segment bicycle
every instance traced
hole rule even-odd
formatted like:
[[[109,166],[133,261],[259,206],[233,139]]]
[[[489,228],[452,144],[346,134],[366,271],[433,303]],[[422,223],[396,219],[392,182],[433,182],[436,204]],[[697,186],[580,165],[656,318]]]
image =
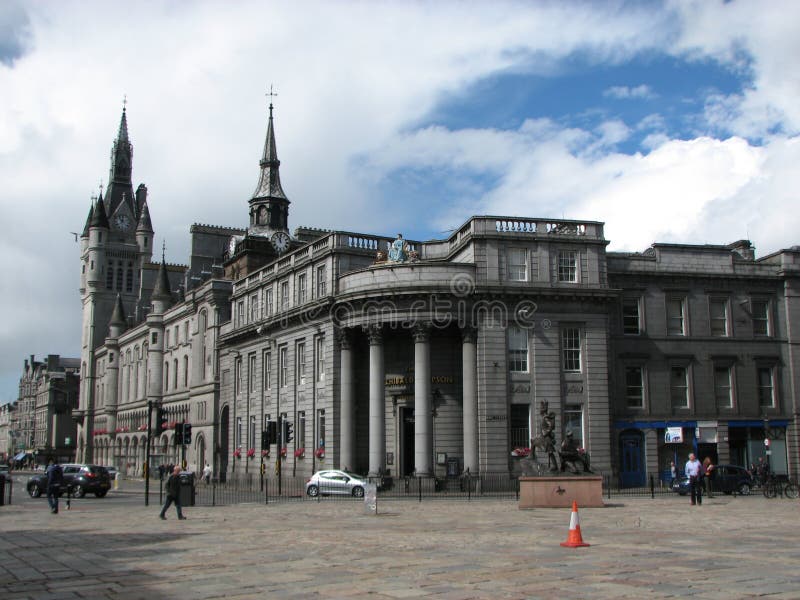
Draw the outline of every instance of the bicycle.
[[[779,495],[791,499],[796,499],[800,494],[800,490],[795,482],[790,480],[769,475],[763,486],[763,493],[766,498],[774,498]]]

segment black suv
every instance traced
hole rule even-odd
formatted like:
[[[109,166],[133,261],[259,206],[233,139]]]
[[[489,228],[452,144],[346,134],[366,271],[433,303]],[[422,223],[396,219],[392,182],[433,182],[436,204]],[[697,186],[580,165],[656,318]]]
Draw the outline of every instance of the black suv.
[[[94,493],[97,498],[104,497],[110,488],[110,475],[104,466],[81,464],[62,464],[62,468],[64,477],[59,496],[68,491],[74,496],[80,498],[87,493]],[[47,474],[39,474],[31,477],[27,484],[27,490],[30,496],[36,498],[47,493]]]
[[[749,495],[754,484],[754,482],[749,472],[742,467],[734,465],[717,465],[714,469],[714,475],[712,479],[712,488],[714,492],[721,492],[725,494],[737,493],[743,495]],[[685,477],[677,479],[672,486],[673,491],[681,495],[687,495],[690,491],[689,479]]]

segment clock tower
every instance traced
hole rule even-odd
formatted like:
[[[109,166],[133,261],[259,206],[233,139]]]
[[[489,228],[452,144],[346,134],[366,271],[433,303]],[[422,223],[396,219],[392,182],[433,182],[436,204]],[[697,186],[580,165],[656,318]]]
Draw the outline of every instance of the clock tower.
[[[232,236],[227,252],[227,259],[224,264],[226,277],[237,279],[273,260],[290,249],[294,242],[289,232],[288,223],[289,201],[282,188],[279,171],[280,162],[277,156],[273,117],[273,106],[270,102],[267,133],[260,165],[260,173],[257,186],[249,202],[249,224],[245,236]]]
[[[78,422],[77,459],[84,462],[93,461],[92,437],[94,413],[98,392],[95,382],[95,350],[105,342],[114,313],[132,315],[134,319],[141,319],[142,304],[140,296],[142,267],[151,261],[153,232],[146,200],[147,188],[141,184],[134,193],[131,179],[133,150],[128,135],[126,108],[123,108],[118,133],[112,147],[109,182],[104,195],[102,188],[98,197],[93,199],[81,238],[81,263],[80,292],[82,303],[81,387],[79,409],[73,413]]]

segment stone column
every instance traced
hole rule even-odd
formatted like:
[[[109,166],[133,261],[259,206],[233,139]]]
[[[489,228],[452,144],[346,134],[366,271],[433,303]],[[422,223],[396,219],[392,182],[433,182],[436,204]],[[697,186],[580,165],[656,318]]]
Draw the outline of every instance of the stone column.
[[[382,329],[380,325],[369,326],[367,331],[370,345],[369,354],[369,465],[368,476],[378,476],[383,472],[385,456],[385,373]]]
[[[463,430],[464,469],[475,475],[479,472],[478,439],[477,386],[477,334],[475,328],[464,328],[462,332],[462,364]]]
[[[341,408],[340,421],[340,435],[341,439],[340,456],[340,468],[347,470],[355,470],[355,396],[353,351],[349,334],[346,330],[341,332],[339,337],[340,349],[340,364],[341,368],[340,383]]]
[[[427,476],[432,474],[432,414],[430,360],[430,331],[427,325],[419,324],[414,327],[413,334],[414,338],[415,374],[414,394],[415,434],[415,468],[417,476]]]

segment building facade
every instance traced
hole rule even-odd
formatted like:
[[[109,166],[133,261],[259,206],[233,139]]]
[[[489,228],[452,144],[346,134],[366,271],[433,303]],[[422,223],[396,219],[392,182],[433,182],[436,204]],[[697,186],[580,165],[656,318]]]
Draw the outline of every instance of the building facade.
[[[110,187],[93,202],[81,240],[83,339],[77,449],[82,460],[113,464],[132,475],[144,472],[149,430],[151,465],[181,461],[185,450],[173,444],[175,424],[191,423],[193,434],[184,456],[191,469],[211,462],[217,474],[273,473],[279,459],[282,475],[308,475],[322,467],[340,467],[374,475],[436,477],[464,473],[515,473],[516,455],[531,445],[547,412],[555,419],[557,440],[569,431],[590,454],[594,470],[614,476],[624,485],[639,485],[691,450],[745,466],[763,454],[769,438],[774,468],[797,473],[797,360],[793,345],[799,317],[796,301],[799,251],[791,248],[757,260],[750,242],[711,246],[656,244],[642,254],[607,252],[602,222],[497,216],[474,216],[445,240],[419,241],[354,232],[289,227],[289,200],[281,185],[271,105],[256,191],[242,206],[243,228],[192,225],[192,253],[186,266],[152,262],[153,230],[143,184],[133,193],[131,178],[132,153],[125,110],[113,148]],[[279,446],[267,434],[278,420],[290,423],[293,439]]]

